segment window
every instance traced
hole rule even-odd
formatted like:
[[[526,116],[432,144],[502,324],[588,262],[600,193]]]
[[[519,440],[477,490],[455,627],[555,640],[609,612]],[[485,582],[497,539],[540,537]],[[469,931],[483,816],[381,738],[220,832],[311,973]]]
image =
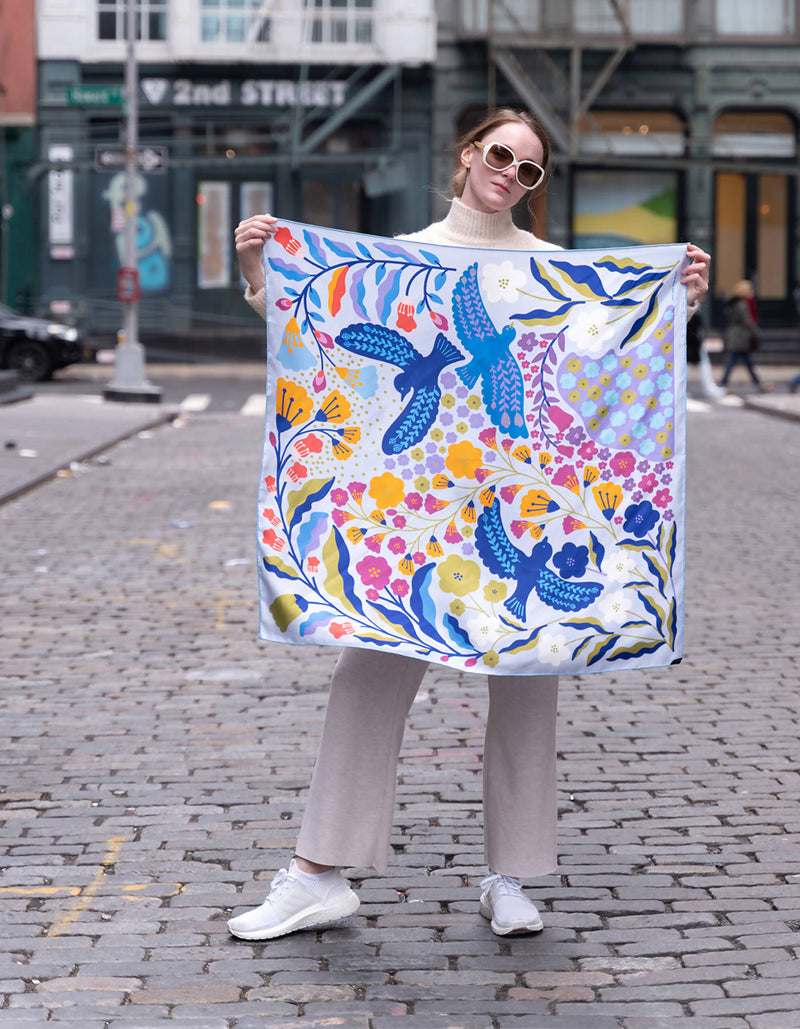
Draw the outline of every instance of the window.
[[[680,34],[683,30],[684,17],[683,0],[628,0],[627,4],[622,4],[622,9],[627,11],[628,26],[635,35]],[[591,34],[616,35],[621,33],[622,27],[611,0],[575,0],[573,17],[575,30],[582,34]],[[753,0],[743,0],[749,4]]]
[[[775,36],[793,34],[796,30],[794,5],[794,0],[759,0],[758,4],[749,0],[716,0],[716,27],[718,35],[764,35]]]
[[[769,159],[794,158],[797,152],[796,129],[794,122],[787,114],[779,111],[725,111],[716,117],[713,128],[712,153],[715,157],[764,158]]]
[[[231,43],[248,42],[270,42],[271,26],[270,18],[261,12],[265,5],[263,0],[201,0],[201,28],[200,37],[203,42],[227,42]]]
[[[373,0],[304,0],[306,10],[311,12],[310,25],[310,39],[311,43],[358,44],[371,44],[373,40]]]
[[[136,0],[136,39],[141,40],[167,40],[167,8],[168,0]],[[98,0],[98,15],[97,34],[99,40],[123,40],[127,38],[126,22],[127,4],[126,0]]]
[[[582,153],[661,156],[681,156],[685,149],[685,131],[684,124],[680,117],[670,111],[646,110],[601,110],[583,118],[580,124],[580,148]]]

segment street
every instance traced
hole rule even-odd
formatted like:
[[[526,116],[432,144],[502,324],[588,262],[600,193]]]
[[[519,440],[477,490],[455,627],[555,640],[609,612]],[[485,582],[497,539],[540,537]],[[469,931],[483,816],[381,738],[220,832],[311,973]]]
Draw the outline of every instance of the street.
[[[412,709],[402,755],[392,866],[385,875],[353,869],[363,906],[344,926],[263,943],[235,941],[224,920],[262,901],[275,871],[289,861],[298,831],[336,650],[259,643],[254,539],[262,422],[243,410],[263,386],[257,369],[212,378],[196,366],[184,375],[159,373],[171,404],[209,394],[209,404],[183,405],[183,418],[125,440],[72,474],[51,479],[0,507],[3,553],[0,689],[2,764],[0,1023],[14,1029],[66,1022],[86,1028],[172,1025],[209,1029],[339,1026],[345,1029],[665,1029],[690,1016],[696,1029],[798,1029],[800,1025],[800,701],[798,691],[800,560],[796,528],[800,422],[732,404],[690,406],[688,419],[686,656],[678,667],[563,678],[559,712],[560,872],[529,885],[546,925],[539,936],[496,938],[476,909],[482,866],[480,762],[487,694],[484,677],[431,668]],[[90,392],[103,389],[79,367],[44,390]]]

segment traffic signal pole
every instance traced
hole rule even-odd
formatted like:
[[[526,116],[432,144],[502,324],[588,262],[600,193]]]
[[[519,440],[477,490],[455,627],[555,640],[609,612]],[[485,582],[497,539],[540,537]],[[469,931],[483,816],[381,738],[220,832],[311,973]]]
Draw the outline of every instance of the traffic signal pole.
[[[135,49],[136,31],[136,0],[126,0],[126,32],[125,99],[125,194],[124,265],[119,271],[117,279],[117,296],[123,306],[123,329],[119,332],[115,355],[115,378],[104,388],[104,399],[132,402],[160,402],[162,390],[147,381],[145,371],[144,348],[138,340],[138,304],[140,293],[136,253],[137,216],[138,87],[138,74]]]

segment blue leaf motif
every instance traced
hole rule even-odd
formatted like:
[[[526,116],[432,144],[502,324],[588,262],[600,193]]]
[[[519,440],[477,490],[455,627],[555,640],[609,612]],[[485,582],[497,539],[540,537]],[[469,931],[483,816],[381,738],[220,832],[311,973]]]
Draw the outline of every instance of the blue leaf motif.
[[[278,258],[269,258],[269,264],[275,270],[281,272],[284,277],[296,281],[301,281],[309,278],[309,274],[303,271],[298,267]]]
[[[291,529],[301,520],[305,513],[311,509],[316,502],[325,498],[332,488],[335,481],[334,476],[324,482],[320,488],[307,494],[302,501],[293,511],[290,526]]]
[[[327,257],[320,248],[320,241],[317,235],[307,230],[304,230],[304,238],[311,254],[315,261],[324,266],[328,265]]]
[[[392,309],[392,305],[399,295],[402,273],[401,269],[393,269],[386,277],[379,286],[376,301],[380,320],[386,325],[390,317]]]
[[[335,241],[326,238],[322,238],[324,243],[332,252],[341,257],[346,257],[355,258],[356,256],[355,252],[339,240]]]
[[[422,630],[435,640],[442,641],[435,624],[437,610],[436,605],[429,592],[434,567],[434,563],[430,562],[417,570],[412,578],[409,602],[409,607],[417,619]]]
[[[565,277],[576,284],[586,286],[598,297],[605,297],[609,296],[598,274],[591,265],[573,265],[566,262],[552,260],[552,265],[560,270]]]
[[[373,260],[373,256],[367,247],[361,242],[357,240],[356,244],[358,251],[365,257],[370,260]]]
[[[328,516],[324,512],[318,511],[311,513],[307,521],[302,524],[297,535],[296,548],[303,557],[318,546],[327,528]]]
[[[441,265],[439,258],[434,254],[430,252],[424,250],[420,250],[420,255],[426,259],[430,264],[437,266]]]
[[[471,642],[467,633],[460,625],[457,619],[449,612],[444,615],[443,623],[453,643],[460,647],[465,647],[469,653],[474,652],[475,649]]]
[[[413,264],[413,258],[411,254],[399,246],[383,243],[381,244],[376,244],[376,248],[389,257],[403,259]]]

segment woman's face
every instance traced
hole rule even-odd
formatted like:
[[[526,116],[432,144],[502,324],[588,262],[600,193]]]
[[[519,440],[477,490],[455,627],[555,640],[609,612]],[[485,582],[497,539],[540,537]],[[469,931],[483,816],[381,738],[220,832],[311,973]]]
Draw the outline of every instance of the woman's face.
[[[466,206],[484,213],[493,213],[513,207],[527,191],[517,183],[514,165],[500,172],[484,165],[480,149],[470,143],[461,153],[461,163],[469,170],[461,199]],[[541,165],[543,161],[543,147],[537,135],[526,125],[516,122],[507,122],[484,133],[481,142],[501,142],[513,150],[517,160],[529,160]]]

